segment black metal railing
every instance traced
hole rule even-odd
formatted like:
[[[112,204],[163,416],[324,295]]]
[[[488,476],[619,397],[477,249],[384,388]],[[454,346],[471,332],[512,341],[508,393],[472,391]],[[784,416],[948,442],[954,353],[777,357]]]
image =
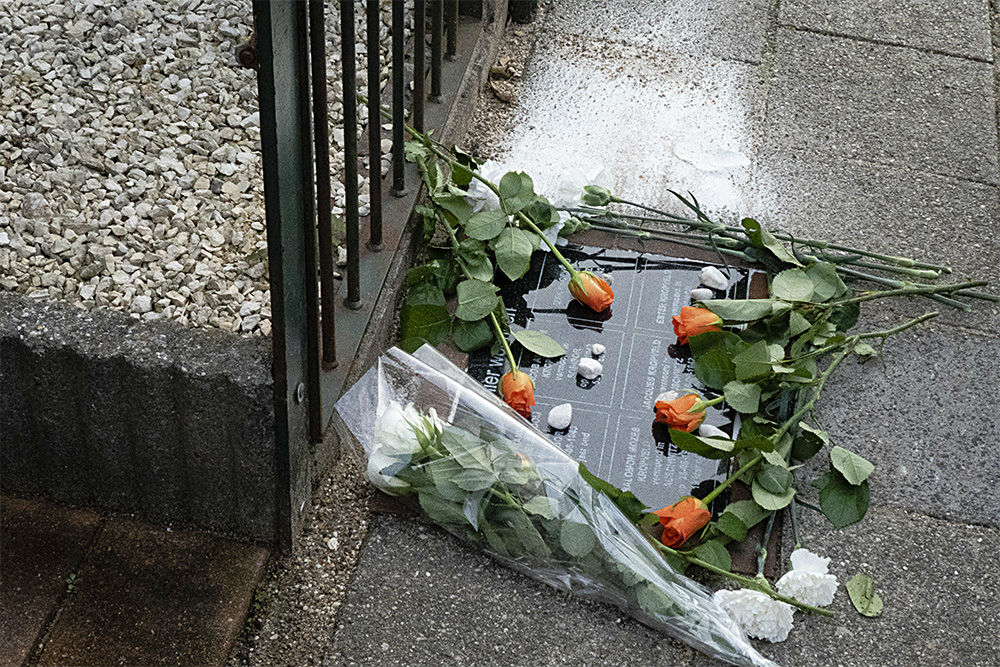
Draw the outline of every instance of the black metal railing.
[[[273,325],[275,399],[279,465],[287,487],[279,491],[279,511],[290,516],[278,540],[286,544],[298,531],[296,524],[301,501],[308,497],[309,480],[301,459],[310,458],[310,443],[320,442],[347,370],[357,351],[378,292],[369,282],[384,281],[388,254],[398,246],[407,214],[383,200],[381,109],[390,105],[392,149],[389,192],[397,197],[416,194],[420,183],[414,182],[409,189],[403,151],[408,79],[405,74],[408,38],[412,41],[412,96],[409,101],[410,122],[423,130],[430,112],[425,103],[443,103],[443,59],[455,60],[459,46],[459,0],[414,0],[412,34],[405,34],[407,8],[402,0],[391,1],[391,57],[383,64],[380,38],[382,2],[371,0],[364,2],[366,51],[367,143],[370,188],[367,244],[361,245],[362,220],[359,211],[355,0],[339,0],[343,119],[345,276],[338,274],[332,214],[325,13],[334,0],[254,0],[255,52],[258,80]],[[391,91],[387,105],[381,87],[382,65],[391,67]],[[392,211],[393,219],[384,227],[383,212]]]

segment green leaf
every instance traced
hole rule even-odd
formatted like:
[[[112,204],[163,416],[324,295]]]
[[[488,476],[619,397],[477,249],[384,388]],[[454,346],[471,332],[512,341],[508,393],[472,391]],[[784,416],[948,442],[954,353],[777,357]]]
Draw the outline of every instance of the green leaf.
[[[865,481],[859,485],[851,485],[838,470],[830,470],[817,480],[814,484],[819,490],[820,507],[827,518],[836,528],[844,528],[861,520],[866,513],[869,503],[869,483]]]
[[[562,522],[560,533],[560,546],[569,554],[574,557],[579,558],[584,556],[592,551],[596,544],[596,538],[592,529],[586,525],[567,520]]]
[[[400,339],[422,339],[434,345],[438,344],[444,340],[450,332],[451,319],[445,306],[429,305],[411,305],[407,304],[400,310]]]
[[[788,269],[775,276],[771,283],[771,293],[773,297],[792,302],[810,302],[813,297],[813,284],[807,273],[800,269]]]
[[[498,266],[511,280],[516,280],[525,274],[530,266],[531,255],[535,247],[532,243],[529,236],[524,231],[514,227],[506,227],[492,242]]]
[[[440,207],[452,215],[460,225],[464,225],[469,219],[472,214],[472,206],[467,202],[465,198],[450,192],[432,196],[433,201]]]
[[[705,458],[714,459],[727,458],[733,454],[735,446],[734,441],[720,438],[707,438],[698,436],[675,429],[670,429],[669,433],[672,443],[680,449],[691,452]]]
[[[807,318],[797,311],[794,310],[789,313],[788,336],[793,338],[810,329],[812,325]]]
[[[413,306],[422,305],[437,306],[444,307],[446,303],[445,297],[440,287],[432,283],[422,283],[414,285],[409,289],[407,294],[406,303]]]
[[[715,524],[719,531],[738,542],[743,541],[746,537],[748,528],[735,514],[727,512],[723,512],[716,521]]]
[[[747,230],[747,236],[753,246],[768,250],[775,258],[784,263],[801,267],[802,265],[784,246],[782,243],[762,227],[757,221],[750,218],[746,218],[741,221],[742,226]]]
[[[750,322],[789,310],[789,304],[772,299],[743,299],[741,300],[707,300],[700,303],[727,322],[734,323]]]
[[[473,322],[458,320],[453,325],[452,336],[455,343],[463,352],[472,352],[480,349],[488,345],[492,342],[494,334],[490,325],[484,320],[480,320]]]
[[[632,523],[638,523],[644,515],[656,518],[653,514],[646,515],[646,507],[631,491],[624,491],[604,480],[592,474],[583,463],[579,463],[579,474],[592,488],[608,497]]]
[[[723,347],[714,347],[703,353],[695,356],[694,371],[697,378],[708,387],[721,390],[728,383],[735,379],[735,369],[729,353]],[[692,342],[709,334],[702,334],[690,339]]]
[[[874,589],[874,581],[869,577],[859,573],[846,583],[846,587],[853,606],[862,615],[869,617],[877,617],[883,612],[883,601]]]
[[[495,307],[498,300],[496,287],[488,282],[470,279],[460,282],[457,287],[458,305],[455,314],[457,318],[468,321],[476,321],[488,316]]]
[[[508,217],[503,211],[496,209],[482,211],[475,213],[470,217],[465,226],[465,232],[470,237],[482,241],[487,241],[491,240],[501,233],[507,225]]]
[[[486,282],[492,282],[494,275],[493,266],[481,242],[473,239],[465,239],[458,244],[457,257],[468,273],[468,277]]]
[[[793,476],[791,472],[782,466],[766,463],[757,474],[754,481],[764,489],[775,495],[782,495],[786,493],[791,486],[793,481]]]
[[[869,343],[860,342],[855,344],[852,350],[853,354],[861,359],[862,362],[875,357],[879,355],[877,352]]]
[[[775,493],[763,487],[756,477],[752,484],[751,488],[753,499],[758,505],[767,510],[774,511],[779,510],[787,506],[792,501],[796,491],[794,487],[789,486],[785,492],[781,493]]]
[[[463,511],[463,504],[445,500],[438,496],[436,492],[420,492],[419,497],[419,503],[426,514],[437,523],[443,526],[468,524],[469,522]]]
[[[746,383],[735,380],[727,383],[724,387],[724,393],[726,402],[734,409],[741,413],[756,413],[758,410],[761,390],[759,385]]]
[[[834,446],[830,452],[830,456],[833,467],[840,472],[849,483],[856,486],[865,481],[874,470],[874,465],[863,457],[859,456],[840,446]]]
[[[764,341],[759,341],[752,344],[745,350],[736,355],[733,359],[736,379],[741,380],[755,379],[769,375],[772,371],[772,363],[768,344]]]
[[[554,358],[566,354],[564,347],[559,343],[544,333],[539,331],[525,329],[514,333],[514,338],[527,349],[536,354],[542,357],[549,358]]]
[[[452,481],[458,486],[466,491],[473,492],[483,490],[490,487],[498,481],[496,474],[491,470],[479,468],[468,468],[457,473],[452,477]]]
[[[829,436],[824,430],[813,427],[803,421],[798,424],[802,431],[795,436],[792,449],[792,457],[799,461],[806,461],[816,454],[822,447],[830,442]]]
[[[731,567],[731,560],[729,552],[723,544],[716,540],[711,540],[701,544],[693,549],[694,555],[701,560],[724,570],[729,571]]]
[[[808,267],[806,272],[813,285],[813,301],[820,303],[825,302],[847,293],[847,288],[837,272],[835,266],[828,262],[816,262]]]
[[[767,517],[770,513],[752,500],[741,500],[729,503],[726,508],[723,515],[729,513],[734,515],[749,529]]]
[[[523,209],[534,201],[535,195],[531,178],[525,173],[508,172],[500,180],[499,186],[500,198],[503,210],[508,214],[513,214]]]
[[[553,519],[557,516],[554,506],[554,501],[545,496],[535,496],[529,501],[523,504],[523,511],[541,516],[547,519]]]

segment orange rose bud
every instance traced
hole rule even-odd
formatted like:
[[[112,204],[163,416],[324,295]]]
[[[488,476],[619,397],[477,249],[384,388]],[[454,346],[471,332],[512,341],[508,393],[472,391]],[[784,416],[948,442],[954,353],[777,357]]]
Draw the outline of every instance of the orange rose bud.
[[[689,433],[699,426],[707,414],[704,409],[693,412],[690,410],[701,400],[696,394],[690,393],[675,399],[667,401],[657,401],[654,406],[656,422],[666,424],[672,428]]]
[[[708,309],[688,306],[683,306],[680,314],[672,318],[674,330],[680,344],[688,343],[689,338],[702,333],[721,330],[722,319],[717,315]]]
[[[501,380],[501,389],[504,401],[525,418],[531,420],[531,406],[536,405],[533,382],[526,373],[519,371],[515,377],[513,370],[504,375]]]
[[[682,499],[673,505],[664,508],[655,512],[664,528],[661,537],[661,541],[665,546],[673,548],[680,547],[695,533],[705,526],[709,521],[711,517],[702,500],[689,496]]]
[[[613,291],[607,282],[603,279],[588,271],[580,271],[570,280],[569,289],[573,297],[596,312],[602,312],[612,305],[614,298]]]

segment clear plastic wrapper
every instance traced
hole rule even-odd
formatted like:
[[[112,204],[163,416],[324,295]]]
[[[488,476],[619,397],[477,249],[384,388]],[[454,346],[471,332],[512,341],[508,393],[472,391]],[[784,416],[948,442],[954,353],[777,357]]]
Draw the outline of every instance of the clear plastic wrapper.
[[[673,569],[649,540],[611,501],[583,478],[578,465],[535,428],[427,344],[411,355],[393,347],[337,402],[337,412],[366,452],[368,479],[386,493],[412,497],[429,518],[459,538],[475,544],[511,568],[562,591],[616,605],[636,619],[711,656],[736,665],[777,667],[753,648],[735,622],[713,601],[709,590]]]

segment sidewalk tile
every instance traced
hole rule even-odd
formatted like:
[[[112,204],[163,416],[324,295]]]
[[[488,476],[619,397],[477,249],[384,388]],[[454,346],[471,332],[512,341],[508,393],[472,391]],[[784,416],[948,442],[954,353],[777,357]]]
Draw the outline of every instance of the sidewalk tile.
[[[992,61],[988,0],[827,0],[821,3],[808,0],[785,0],[780,7],[779,22],[797,27],[939,51],[954,55]]]
[[[79,588],[54,625],[38,665],[217,665],[223,663],[241,627],[252,595],[266,562],[267,550],[191,531],[169,531],[125,519],[108,519],[81,571]]]
[[[795,149],[811,149],[835,156],[860,159],[992,184],[998,182],[997,130],[992,66],[986,63],[781,28],[777,34],[775,71],[768,94],[765,145]]]

